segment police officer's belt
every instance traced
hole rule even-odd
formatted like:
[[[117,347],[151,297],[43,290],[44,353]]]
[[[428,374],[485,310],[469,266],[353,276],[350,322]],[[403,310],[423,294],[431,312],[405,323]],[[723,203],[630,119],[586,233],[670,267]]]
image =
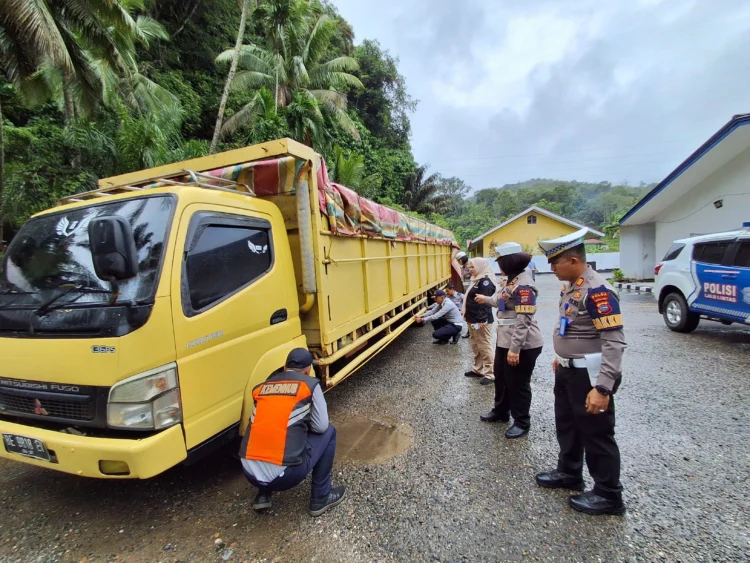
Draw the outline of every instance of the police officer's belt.
[[[498,326],[511,326],[516,324],[517,323],[517,319],[513,318],[499,318],[501,319],[497,319]]]
[[[557,355],[556,356],[557,360],[562,367],[569,368],[573,367],[574,368],[586,368],[587,366],[585,359],[575,359],[563,358]]]

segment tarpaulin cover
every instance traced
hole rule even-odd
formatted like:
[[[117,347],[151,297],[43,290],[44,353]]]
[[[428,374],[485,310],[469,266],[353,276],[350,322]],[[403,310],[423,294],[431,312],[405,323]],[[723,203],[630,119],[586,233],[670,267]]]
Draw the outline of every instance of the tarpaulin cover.
[[[330,182],[325,163],[321,158],[318,170],[318,179],[319,201],[321,211],[328,219],[330,230],[337,234],[352,235],[380,236],[390,239],[410,241],[428,242],[459,247],[452,232],[417,218],[412,217],[362,197],[349,188]]]
[[[324,159],[320,158],[317,172],[319,208],[328,221],[331,232],[345,236],[363,235],[397,240],[427,242],[460,248],[451,231],[407,215],[359,196],[354,190],[330,181]],[[295,181],[306,161],[290,156],[252,162],[208,171],[207,175],[250,186],[258,197],[295,193]],[[186,175],[181,181],[190,180]]]

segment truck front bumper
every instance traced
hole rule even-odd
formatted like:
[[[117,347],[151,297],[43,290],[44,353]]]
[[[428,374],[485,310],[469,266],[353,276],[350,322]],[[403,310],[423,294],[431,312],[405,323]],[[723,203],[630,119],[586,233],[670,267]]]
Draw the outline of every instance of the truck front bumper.
[[[185,460],[187,455],[183,433],[179,424],[154,435],[141,439],[116,439],[79,436],[12,423],[0,420],[0,434],[8,434],[41,440],[51,455],[52,461],[41,460],[14,453],[8,452],[0,436],[0,457],[44,468],[87,477],[100,478],[133,479],[146,479],[161,473]],[[108,474],[101,471],[113,471],[114,467],[119,474]],[[127,467],[127,475],[123,473],[124,463]]]

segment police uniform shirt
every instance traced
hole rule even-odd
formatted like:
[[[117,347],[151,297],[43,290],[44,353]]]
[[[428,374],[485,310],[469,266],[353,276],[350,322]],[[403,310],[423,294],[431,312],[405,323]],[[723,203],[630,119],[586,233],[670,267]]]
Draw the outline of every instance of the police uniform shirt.
[[[506,282],[490,300],[491,307],[497,307],[497,317],[499,321],[497,331],[497,347],[506,348],[511,352],[516,354],[523,350],[543,347],[543,336],[534,318],[538,291],[529,271],[524,271],[514,279]],[[502,319],[516,319],[516,324],[507,326],[502,323]]]
[[[618,294],[610,284],[597,272],[589,266],[580,278],[569,286],[565,283],[560,295],[559,311],[560,321],[554,331],[554,351],[559,357],[569,359],[579,359],[589,354],[602,353],[601,367],[596,384],[612,390],[616,381],[622,377],[622,356],[626,346]],[[560,335],[560,327],[562,320],[567,318],[564,335]]]

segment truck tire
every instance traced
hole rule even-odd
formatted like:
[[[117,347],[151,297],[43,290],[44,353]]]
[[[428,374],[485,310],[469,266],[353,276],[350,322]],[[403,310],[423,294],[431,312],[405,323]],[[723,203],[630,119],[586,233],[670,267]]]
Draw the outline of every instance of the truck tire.
[[[700,319],[699,315],[690,311],[684,297],[680,293],[674,292],[667,295],[664,300],[663,309],[663,316],[666,326],[675,332],[686,333],[694,331],[698,326]]]

